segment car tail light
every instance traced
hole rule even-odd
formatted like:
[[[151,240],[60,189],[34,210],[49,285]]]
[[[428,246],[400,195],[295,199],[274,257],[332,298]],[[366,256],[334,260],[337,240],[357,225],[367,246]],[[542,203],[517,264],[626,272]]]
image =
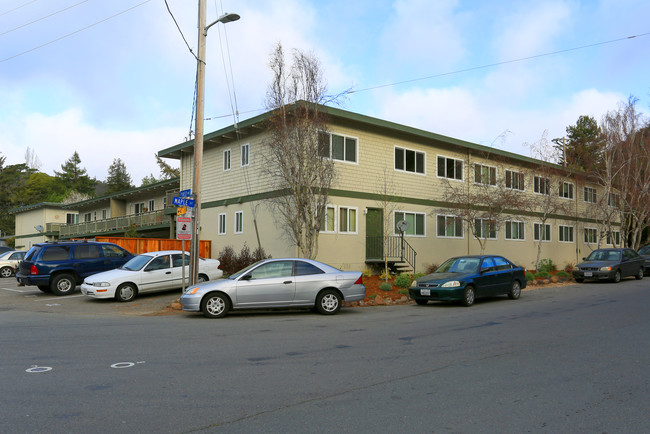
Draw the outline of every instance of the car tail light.
[[[37,267],[35,265],[31,265],[30,270],[30,275],[39,275]]]
[[[362,277],[363,276],[360,276],[355,283],[356,284],[363,284]]]

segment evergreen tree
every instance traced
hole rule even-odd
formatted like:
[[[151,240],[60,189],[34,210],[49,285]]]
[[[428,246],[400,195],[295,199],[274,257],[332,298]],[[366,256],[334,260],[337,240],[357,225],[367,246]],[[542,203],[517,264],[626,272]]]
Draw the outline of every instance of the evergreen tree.
[[[61,172],[54,171],[57,178],[62,181],[63,184],[69,188],[83,194],[93,195],[98,181],[88,175],[86,169],[81,167],[81,160],[77,151],[75,151],[72,157],[69,158],[65,163],[61,165]]]
[[[110,194],[120,192],[128,189],[133,188],[131,176],[128,173],[125,164],[120,158],[115,158],[108,170],[108,176],[106,180],[106,184],[108,187],[106,194]]]
[[[175,168],[171,166],[166,162],[156,155],[156,160],[158,165],[160,169],[161,179],[159,180],[166,180],[174,178],[180,177],[180,168]]]
[[[601,159],[600,155],[601,151],[601,131],[596,120],[592,117],[588,116],[580,116],[575,125],[566,127],[567,137],[553,139],[554,145],[560,156],[559,163],[566,166],[583,171],[589,172],[595,169],[599,166]]]

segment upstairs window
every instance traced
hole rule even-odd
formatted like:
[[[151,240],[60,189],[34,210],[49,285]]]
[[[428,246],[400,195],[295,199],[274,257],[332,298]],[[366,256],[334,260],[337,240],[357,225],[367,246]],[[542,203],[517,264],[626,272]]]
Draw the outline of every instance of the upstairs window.
[[[394,163],[395,170],[399,170],[414,173],[425,174],[425,153],[408,149],[397,147],[395,147],[395,165]]]
[[[437,162],[437,171],[438,177],[459,180],[463,180],[463,162],[462,160],[439,156],[438,155]]]
[[[525,190],[524,181],[524,173],[509,170],[505,170],[505,184],[506,188],[523,191]]]
[[[231,149],[228,149],[223,152],[223,170],[228,172],[231,168]]]
[[[249,165],[249,144],[245,144],[241,146],[241,166],[244,167]]]
[[[559,195],[560,197],[568,199],[573,200],[574,196],[574,186],[572,183],[564,182],[560,182],[559,185]]]
[[[547,178],[542,177],[538,176],[534,176],[534,192],[539,194],[548,195],[550,194],[550,180]]]
[[[319,154],[323,157],[346,162],[357,163],[357,150],[358,140],[355,138],[332,133],[327,133],[321,132],[319,135]]]
[[[480,164],[474,164],[474,182],[478,184],[482,184],[487,185],[496,186],[496,167],[488,166]]]

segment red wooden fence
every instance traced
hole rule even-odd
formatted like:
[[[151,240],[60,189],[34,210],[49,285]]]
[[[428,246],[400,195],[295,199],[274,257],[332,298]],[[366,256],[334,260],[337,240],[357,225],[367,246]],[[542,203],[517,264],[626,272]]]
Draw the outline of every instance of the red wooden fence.
[[[119,237],[97,236],[94,240],[101,242],[110,242],[118,245],[124,248],[134,254],[138,254],[155,251],[170,250],[182,250],[182,240],[157,238],[131,238]],[[211,258],[211,240],[200,240],[199,251],[199,256],[205,258]],[[185,250],[189,252],[191,243],[190,241],[185,241]]]

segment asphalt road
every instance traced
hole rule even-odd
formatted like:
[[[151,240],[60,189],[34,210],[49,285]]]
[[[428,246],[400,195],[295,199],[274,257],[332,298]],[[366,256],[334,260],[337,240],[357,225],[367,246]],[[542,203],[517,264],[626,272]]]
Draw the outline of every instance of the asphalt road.
[[[410,305],[387,307],[344,308],[338,316],[320,316],[308,310],[237,313],[220,320],[208,320],[197,314],[150,315],[148,304],[164,304],[174,293],[145,299],[139,310],[122,311],[124,305],[67,297],[45,300],[47,295],[0,290],[0,432],[171,432],[531,432],[650,433],[650,394],[648,370],[650,363],[650,280],[626,280],[619,284],[597,283],[524,291],[520,300],[496,299],[480,301],[470,309],[451,304]]]

